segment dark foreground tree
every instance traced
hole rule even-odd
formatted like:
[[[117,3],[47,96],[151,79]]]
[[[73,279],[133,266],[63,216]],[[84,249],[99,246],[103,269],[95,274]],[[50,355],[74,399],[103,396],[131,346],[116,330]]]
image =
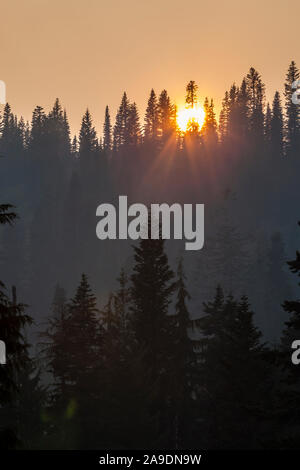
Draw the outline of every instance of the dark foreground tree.
[[[201,418],[200,430],[202,430],[202,437],[205,447],[214,448],[259,448],[259,432],[263,424],[258,417],[264,408],[264,403],[267,399],[264,387],[267,368],[264,358],[264,346],[260,343],[261,333],[253,324],[253,313],[250,309],[247,297],[242,297],[239,302],[229,295],[225,300],[222,289],[218,286],[214,300],[205,304],[204,309],[205,315],[198,322],[202,335],[200,354],[199,383],[199,411]]]

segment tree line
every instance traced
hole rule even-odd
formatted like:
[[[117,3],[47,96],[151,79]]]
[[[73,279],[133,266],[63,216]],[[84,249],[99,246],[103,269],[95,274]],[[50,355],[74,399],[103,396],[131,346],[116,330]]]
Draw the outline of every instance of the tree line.
[[[87,277],[84,273],[73,297],[69,301],[62,286],[56,286],[49,319],[39,335],[39,344],[33,357],[29,352],[24,327],[32,322],[25,306],[17,302],[15,294],[11,299],[1,282],[0,311],[0,332],[7,344],[8,356],[7,366],[1,366],[0,448],[21,448],[78,449],[100,448],[180,449],[189,448],[212,449],[297,448],[299,444],[298,393],[299,379],[296,366],[291,363],[291,342],[298,337],[300,301],[288,300],[282,305],[288,315],[281,341],[276,347],[271,347],[262,341],[262,334],[253,321],[253,313],[247,297],[235,298],[233,294],[225,295],[221,286],[217,286],[213,298],[204,303],[203,316],[192,320],[188,307],[188,292],[182,259],[179,260],[176,274],[171,270],[164,246],[164,239],[142,240],[134,246],[134,265],[131,273],[120,272],[117,289],[111,293],[104,308],[99,309]],[[1,223],[10,222],[14,215],[7,206],[1,206]],[[298,251],[296,259],[288,263],[291,271],[299,276],[300,270]]]
[[[289,66],[284,89],[284,111],[278,91],[271,106],[265,104],[265,87],[258,72],[252,67],[238,87],[235,83],[225,95],[218,124],[212,99],[204,99],[205,121],[201,129],[195,120],[190,122],[185,133],[179,130],[176,119],[177,111],[166,90],[157,95],[151,90],[143,127],[140,122],[137,106],[124,94],[113,126],[107,106],[103,134],[99,140],[89,110],[84,114],[79,134],[71,139],[67,116],[58,99],[48,114],[39,106],[35,108],[30,125],[18,119],[7,103],[1,118],[0,154],[1,176],[1,199],[17,207],[19,218],[10,204],[0,205],[0,261],[2,282],[0,288],[0,331],[13,358],[8,367],[1,367],[1,447],[21,448],[295,448],[299,442],[297,416],[297,367],[291,363],[291,343],[298,335],[298,319],[297,285],[286,269],[286,262],[299,246],[294,223],[299,216],[296,203],[299,199],[299,108],[291,102],[291,85],[300,75],[293,61]],[[206,246],[192,259],[187,255],[178,261],[182,246],[158,240],[143,240],[132,247],[128,241],[97,241],[95,211],[100,202],[114,202],[119,194],[127,194],[131,202],[200,202],[206,204]],[[186,88],[186,107],[194,106],[198,101],[196,84],[192,80]],[[290,265],[291,271],[299,275],[298,255]],[[4,286],[16,286],[11,294]]]

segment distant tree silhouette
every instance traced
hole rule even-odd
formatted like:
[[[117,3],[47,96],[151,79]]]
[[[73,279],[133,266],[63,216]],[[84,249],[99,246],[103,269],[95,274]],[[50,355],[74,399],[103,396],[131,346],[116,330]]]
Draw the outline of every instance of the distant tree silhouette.
[[[106,106],[105,111],[105,119],[103,129],[103,144],[104,150],[109,152],[111,150],[112,144],[112,129],[110,115],[108,106]]]
[[[288,154],[297,154],[299,150],[300,140],[300,113],[299,106],[295,105],[292,101],[292,94],[294,90],[292,90],[292,85],[295,80],[299,79],[299,71],[294,61],[292,61],[289,66],[286,76],[286,80],[284,85],[285,91],[284,90],[285,102],[285,115],[286,119],[285,124],[285,130],[286,152]]]
[[[150,93],[150,97],[149,97],[146,110],[145,117],[144,133],[145,141],[149,141],[153,143],[157,143],[158,135],[159,118],[158,111],[158,107],[157,98],[154,90],[152,89]]]

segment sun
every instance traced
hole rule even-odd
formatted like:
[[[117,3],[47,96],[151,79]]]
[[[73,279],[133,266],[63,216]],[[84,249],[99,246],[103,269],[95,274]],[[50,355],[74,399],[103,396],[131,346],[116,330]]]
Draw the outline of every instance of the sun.
[[[191,120],[195,122],[199,125],[199,129],[201,129],[204,123],[205,118],[205,114],[204,109],[200,106],[193,106],[195,107],[187,108],[183,108],[178,111],[177,116],[177,123],[181,131],[184,132],[187,130],[188,124]]]

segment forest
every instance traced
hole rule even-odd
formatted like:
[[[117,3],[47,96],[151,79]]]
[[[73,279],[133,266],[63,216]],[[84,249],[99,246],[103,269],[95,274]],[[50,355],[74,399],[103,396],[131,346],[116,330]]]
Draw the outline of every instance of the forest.
[[[294,449],[300,445],[300,381],[297,367],[291,361],[293,340],[300,339],[300,306],[299,283],[300,269],[299,186],[300,164],[300,106],[292,103],[292,84],[300,75],[296,64],[293,60],[288,67],[282,94],[277,90],[271,103],[267,103],[265,85],[259,72],[251,67],[239,84],[234,83],[225,93],[220,114],[217,120],[213,98],[207,97],[201,105],[205,112],[203,126],[192,118],[184,131],[178,125],[178,109],[166,90],[160,92],[150,91],[145,116],[141,117],[136,104],[124,92],[114,122],[106,105],[103,132],[99,137],[89,110],[84,113],[78,135],[71,136],[67,113],[58,98],[49,112],[36,105],[30,123],[15,115],[8,102],[3,108],[0,125],[0,338],[6,345],[7,363],[0,366],[0,449]],[[205,204],[205,244],[200,251],[185,251],[184,240],[145,239],[135,240],[99,240],[96,235],[96,208],[104,202],[117,206],[120,195],[126,195],[129,203]],[[200,102],[197,84],[191,80],[186,87],[186,108],[190,109]]]

